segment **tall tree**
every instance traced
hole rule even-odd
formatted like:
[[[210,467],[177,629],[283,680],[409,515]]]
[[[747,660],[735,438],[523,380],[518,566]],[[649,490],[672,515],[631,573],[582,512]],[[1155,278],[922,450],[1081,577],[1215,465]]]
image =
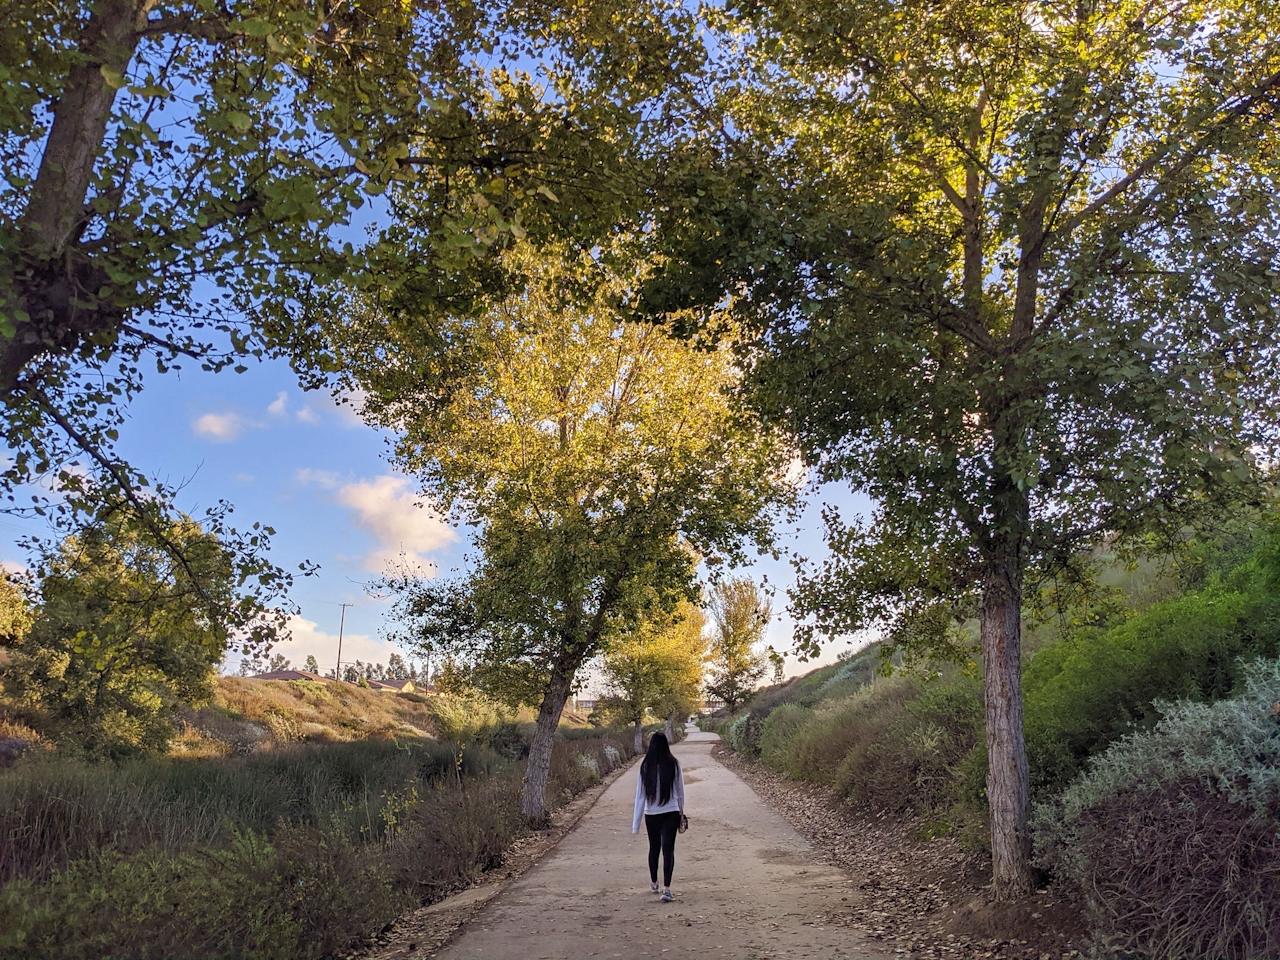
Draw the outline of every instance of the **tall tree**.
[[[461,309],[496,290],[486,256],[518,236],[598,231],[617,220],[613,207],[631,189],[614,160],[637,104],[652,101],[664,87],[661,78],[691,59],[673,39],[689,16],[660,2],[629,6],[646,42],[623,58],[608,54],[613,6],[567,12],[559,5],[488,0],[460,5],[408,0],[9,0],[0,47],[0,434],[10,454],[0,472],[0,494],[35,493],[40,511],[78,505],[84,498],[50,499],[32,480],[51,472],[79,492],[85,472],[132,503],[145,521],[176,491],[134,469],[113,451],[128,400],[141,388],[145,367],[243,368],[245,357],[286,352],[312,387],[331,363],[310,322],[333,280],[412,285],[418,296]],[[581,97],[573,73],[588,71],[611,96]],[[153,524],[156,536],[179,518],[172,511]],[[379,227],[368,241],[357,220]]]
[[[764,1],[729,5],[725,48],[736,42],[743,59],[725,84],[703,147],[730,160],[701,174],[666,212],[670,270],[644,297],[655,310],[699,302],[714,311],[728,290],[750,344],[748,394],[764,416],[789,426],[826,478],[847,480],[879,503],[868,523],[831,523],[832,558],[798,587],[797,606],[819,632],[846,633],[881,621],[904,644],[948,645],[954,620],[974,612],[980,620],[995,891],[1002,900],[1028,892],[1027,777],[1020,682],[1021,605],[1028,585],[1079,563],[1090,543],[1153,534],[1175,536],[1189,515],[1233,491],[1250,497],[1261,464],[1275,461],[1278,290],[1280,11],[1259,2],[976,2],[960,6],[918,1],[857,3]]]
[[[709,697],[723,702],[731,714],[751,696],[773,662],[770,655],[774,652],[758,649],[772,616],[772,601],[749,577],[735,577],[711,585],[708,605],[714,629],[711,645],[710,676],[705,687]]]
[[[738,376],[728,349],[702,349],[670,339],[659,327],[625,323],[616,305],[635,275],[612,275],[603,269],[603,252],[577,254],[560,247],[513,251],[506,266],[526,278],[519,294],[481,316],[424,324],[409,300],[341,319],[333,334],[350,346],[342,356],[352,383],[367,391],[366,417],[397,432],[398,462],[421,479],[442,506],[475,525],[476,558],[465,576],[410,585],[402,609],[419,650],[452,653],[469,665],[478,684],[505,699],[539,704],[522,806],[528,817],[542,819],[553,736],[576,675],[583,665],[642,622],[696,596],[694,573],[700,557],[712,564],[741,556],[744,540],[767,547],[771,528],[770,507],[791,497],[784,470],[788,458],[768,432],[736,417],[726,392]]]

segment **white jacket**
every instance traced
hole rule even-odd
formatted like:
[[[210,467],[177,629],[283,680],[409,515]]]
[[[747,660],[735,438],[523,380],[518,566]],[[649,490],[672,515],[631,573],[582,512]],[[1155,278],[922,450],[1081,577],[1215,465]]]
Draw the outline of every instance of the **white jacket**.
[[[666,803],[650,802],[645,795],[643,777],[638,774],[632,829],[633,834],[638,833],[643,816],[647,814],[658,814],[678,811],[683,813],[685,798],[682,768],[676,759],[676,772],[670,797]]]

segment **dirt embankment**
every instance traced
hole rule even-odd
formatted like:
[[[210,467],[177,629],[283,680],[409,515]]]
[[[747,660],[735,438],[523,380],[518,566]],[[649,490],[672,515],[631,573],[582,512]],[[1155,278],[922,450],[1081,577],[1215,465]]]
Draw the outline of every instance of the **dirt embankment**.
[[[988,885],[990,863],[961,849],[951,837],[917,840],[908,824],[861,814],[835,798],[829,790],[789,780],[722,747],[716,747],[716,757],[746,781],[774,809],[811,843],[819,856],[861,878],[851,909],[813,919],[859,929],[897,955],[915,958],[947,957],[1058,960],[1080,956],[1081,920],[1073,906],[1047,891],[1038,891],[1030,900],[1014,905],[993,903]]]

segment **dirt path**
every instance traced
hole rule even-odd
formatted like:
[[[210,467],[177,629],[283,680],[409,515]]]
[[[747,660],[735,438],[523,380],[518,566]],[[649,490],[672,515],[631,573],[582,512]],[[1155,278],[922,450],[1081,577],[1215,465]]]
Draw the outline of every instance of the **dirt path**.
[[[806,840],[764,804],[745,783],[711,756],[715,735],[695,733],[675,748],[685,772],[691,830],[677,840],[674,887],[678,900],[664,905],[650,892],[646,864],[647,838],[629,833],[635,784],[632,771],[614,783],[553,852],[482,909],[453,943],[434,955],[449,960],[552,960],[556,958],[711,958],[729,960],[880,960],[888,954],[849,928],[825,925],[818,917],[848,912],[851,900],[858,900],[853,879],[837,868],[819,863]]]

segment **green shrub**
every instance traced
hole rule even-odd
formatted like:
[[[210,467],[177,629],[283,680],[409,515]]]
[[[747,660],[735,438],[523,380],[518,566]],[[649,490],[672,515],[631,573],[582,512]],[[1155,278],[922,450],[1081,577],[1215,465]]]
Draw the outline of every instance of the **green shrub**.
[[[761,725],[759,739],[759,754],[761,761],[775,770],[791,773],[795,740],[813,717],[813,709],[792,703],[782,705],[770,712]]]
[[[1210,701],[1229,695],[1240,684],[1240,658],[1280,655],[1280,621],[1275,600],[1267,594],[1259,568],[1252,562],[1237,569],[1228,579],[1212,578],[1202,590],[1157,603],[1110,630],[1085,631],[1041,650],[1032,658],[1024,674],[1026,733],[1034,794],[1044,797],[1061,789],[1082,770],[1087,758],[1134,729],[1150,729],[1158,718],[1155,701],[1181,699]]]
[[[850,700],[842,716],[832,718],[833,736],[843,737],[849,748],[834,777],[835,787],[853,800],[876,809],[899,813],[933,814],[947,809],[957,797],[970,753],[982,742],[984,728],[979,681],[958,674],[926,682],[901,678],[888,681]]]
[[[731,749],[735,751],[751,757],[759,757],[760,739],[763,718],[759,718],[753,713],[749,712],[738,717],[729,724],[726,731],[725,737]]]
[[[439,739],[464,745],[478,743],[488,744],[496,731],[512,721],[508,711],[500,704],[477,692],[440,693],[432,700],[431,711]]]
[[[498,865],[507,846],[526,829],[520,810],[521,778],[509,775],[462,783],[439,783],[407,809],[402,824],[389,845],[388,860],[392,863],[398,888],[411,891],[419,902],[434,902],[465,886],[484,871]]]
[[[1125,736],[1092,761],[1088,771],[1055,801],[1036,806],[1033,823],[1039,862],[1079,891],[1100,948],[1108,953],[1162,957],[1261,958],[1280,953],[1280,762],[1280,731],[1275,704],[1280,703],[1280,661],[1264,661],[1245,666],[1245,693],[1211,704],[1192,702],[1161,706],[1164,715],[1153,730]]]
[[[358,743],[298,746],[234,759],[191,761],[152,761],[113,765],[61,760],[25,763],[0,777],[0,855],[0,883],[18,877],[40,877],[105,848],[127,853],[152,848],[173,852],[191,845],[225,844],[239,831],[270,835],[281,821],[304,826],[339,826],[350,832],[380,836],[383,797],[454,772],[455,754],[451,747],[427,742],[403,743],[367,741]],[[462,776],[499,771],[506,764],[487,747],[464,750]]]
[[[393,892],[388,872],[374,852],[338,835],[307,831],[285,831],[272,843],[254,834],[241,834],[229,847],[174,854],[150,848],[127,856],[113,852],[76,862],[42,886],[20,880],[0,890],[0,957],[60,960],[106,957],[157,960],[240,957],[250,960],[308,960],[331,955],[341,946],[373,932],[410,903],[406,895]]]

